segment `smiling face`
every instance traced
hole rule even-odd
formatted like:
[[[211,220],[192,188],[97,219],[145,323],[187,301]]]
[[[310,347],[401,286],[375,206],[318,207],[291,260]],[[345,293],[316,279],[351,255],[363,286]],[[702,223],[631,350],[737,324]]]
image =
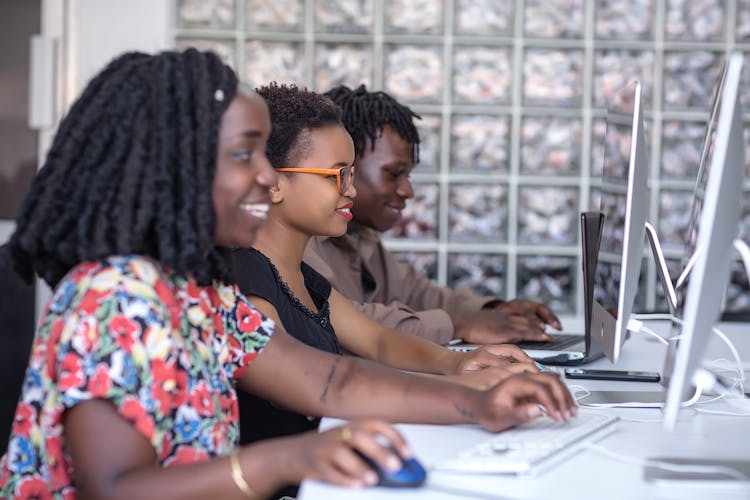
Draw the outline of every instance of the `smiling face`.
[[[268,109],[263,99],[257,94],[250,94],[239,90],[222,117],[219,133],[216,169],[212,189],[213,202],[216,215],[216,229],[214,240],[217,246],[246,248],[252,246],[255,240],[257,231],[265,222],[270,201],[269,188],[275,184],[277,177],[266,156],[265,150],[271,127]]]
[[[336,175],[328,176],[299,172],[281,172],[279,176],[278,190],[274,190],[270,217],[307,236],[339,236],[345,233],[348,223],[352,217],[351,211],[356,191],[353,185],[344,193],[339,193]],[[354,147],[351,137],[342,125],[329,125],[313,129],[305,129],[297,140],[299,153],[289,166],[295,168],[338,169],[352,164],[354,157]]]
[[[355,221],[378,231],[386,231],[399,221],[407,200],[414,196],[414,191],[409,179],[409,175],[414,167],[411,144],[399,136],[390,126],[386,125],[376,141],[374,151],[369,142],[365,146],[363,156],[356,158],[354,184],[358,192],[357,202],[352,211]]]

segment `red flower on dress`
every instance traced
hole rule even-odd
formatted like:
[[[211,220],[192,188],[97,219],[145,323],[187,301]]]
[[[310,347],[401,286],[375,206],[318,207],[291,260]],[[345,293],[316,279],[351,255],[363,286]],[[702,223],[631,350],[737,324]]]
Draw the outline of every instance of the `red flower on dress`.
[[[52,354],[57,352],[59,342],[64,327],[65,321],[63,317],[57,317],[50,327],[49,335],[46,343],[47,357],[46,355],[47,365],[47,376],[52,379],[55,379],[57,358]]]
[[[72,388],[79,388],[84,382],[83,364],[79,355],[71,352],[65,356],[61,364],[59,378],[59,387],[62,392]]]
[[[128,352],[131,352],[135,339],[140,334],[140,326],[138,323],[123,315],[116,315],[111,318],[109,326],[116,341],[119,346]]]
[[[153,435],[155,423],[153,418],[147,411],[138,398],[132,396],[128,396],[124,399],[119,411],[127,420],[131,421],[136,429],[149,439]]]
[[[101,299],[111,294],[110,289],[102,290],[88,289],[79,303],[79,310],[88,315],[94,315],[100,307]]]
[[[95,372],[89,379],[87,389],[93,397],[101,397],[106,395],[112,387],[111,378],[108,370],[106,364],[99,364],[96,368]]]
[[[194,463],[209,460],[209,456],[204,450],[200,450],[188,445],[182,445],[177,448],[175,453],[172,457],[165,461],[165,466]]]
[[[242,332],[249,333],[256,331],[259,327],[261,323],[261,317],[258,311],[254,309],[245,301],[239,301],[236,310],[236,317],[238,325],[238,329]]]
[[[67,465],[61,440],[57,437],[48,437],[46,441],[47,463],[50,476],[50,489],[57,490],[71,483],[68,474]]]
[[[203,416],[212,415],[214,411],[214,406],[211,392],[204,381],[201,381],[196,384],[190,396],[190,405],[195,409],[198,414]]]
[[[188,377],[187,373],[175,367],[176,363],[174,359],[168,362],[160,359],[151,361],[151,366],[153,381],[153,386],[152,391],[153,395],[159,402],[161,410],[163,414],[168,414],[174,409],[186,403],[187,399],[187,389]]]
[[[18,487],[18,494],[13,500],[45,500],[54,498],[49,490],[49,485],[38,476],[28,476],[21,481]]]
[[[29,436],[29,434],[36,416],[36,412],[35,408],[27,403],[23,402],[17,406],[13,422],[12,433],[21,436]]]

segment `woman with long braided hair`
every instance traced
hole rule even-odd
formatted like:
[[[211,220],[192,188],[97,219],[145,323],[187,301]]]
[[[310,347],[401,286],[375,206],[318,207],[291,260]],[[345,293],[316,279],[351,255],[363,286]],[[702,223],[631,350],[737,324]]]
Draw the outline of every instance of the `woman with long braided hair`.
[[[54,288],[34,342],[6,454],[0,460],[0,497],[5,498],[186,498],[266,496],[286,484],[298,484],[305,476],[352,486],[374,483],[373,474],[350,449],[357,446],[382,464],[399,459],[376,442],[376,435],[386,436],[402,456],[410,455],[402,438],[389,424],[375,420],[353,421],[342,429],[238,448],[236,381],[244,388],[321,413],[317,398],[296,398],[291,383],[319,392],[329,390],[336,409],[337,381],[328,377],[334,358],[307,357],[277,330],[272,346],[264,349],[274,328],[226,278],[228,267],[223,248],[251,245],[268,209],[268,189],[276,180],[264,152],[271,125],[263,98],[239,87],[235,73],[213,54],[191,50],[153,55],[130,53],[117,58],[92,80],[61,123],[51,149],[22,206],[14,233],[0,255],[3,265],[11,266],[29,282],[36,274]],[[300,366],[300,356],[319,374],[279,376]]]

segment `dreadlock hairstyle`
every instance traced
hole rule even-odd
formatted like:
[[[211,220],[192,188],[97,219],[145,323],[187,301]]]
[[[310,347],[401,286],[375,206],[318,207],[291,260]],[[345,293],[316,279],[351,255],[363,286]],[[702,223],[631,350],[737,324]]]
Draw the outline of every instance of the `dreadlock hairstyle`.
[[[381,91],[368,91],[363,84],[353,90],[346,86],[342,85],[333,88],[323,94],[328,97],[342,109],[342,119],[345,127],[353,139],[355,150],[355,154],[358,158],[363,155],[368,138],[373,151],[377,139],[382,133],[383,126],[390,125],[401,138],[412,145],[412,159],[415,165],[419,160],[419,147],[420,139],[412,118],[422,119],[408,107],[399,103],[390,95]]]
[[[301,157],[306,154],[311,143],[308,131],[331,125],[342,125],[340,109],[328,98],[320,94],[292,84],[287,85],[274,82],[255,90],[263,97],[268,105],[272,128],[270,136],[267,142],[266,153],[271,165],[275,168],[291,166]]]
[[[220,119],[237,91],[238,82],[235,73],[213,53],[189,49],[183,52],[164,52],[154,55],[133,52],[119,56],[92,79],[61,123],[43,166],[33,181],[17,217],[15,232],[0,253],[0,264],[10,264],[25,281],[30,282],[36,273],[53,288],[71,268],[84,261],[104,259],[112,255],[140,254],[151,257],[180,274],[190,274],[202,285],[226,275],[227,265],[222,252],[214,247],[213,238],[216,225],[211,188],[214,176]]]

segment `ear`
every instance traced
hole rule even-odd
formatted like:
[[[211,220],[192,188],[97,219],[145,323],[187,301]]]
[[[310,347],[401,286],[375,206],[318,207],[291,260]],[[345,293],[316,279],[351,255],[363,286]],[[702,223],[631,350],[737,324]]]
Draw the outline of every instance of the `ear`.
[[[272,205],[273,204],[278,204],[282,202],[284,198],[283,192],[280,186],[281,178],[280,178],[276,185],[272,186],[269,190]]]

